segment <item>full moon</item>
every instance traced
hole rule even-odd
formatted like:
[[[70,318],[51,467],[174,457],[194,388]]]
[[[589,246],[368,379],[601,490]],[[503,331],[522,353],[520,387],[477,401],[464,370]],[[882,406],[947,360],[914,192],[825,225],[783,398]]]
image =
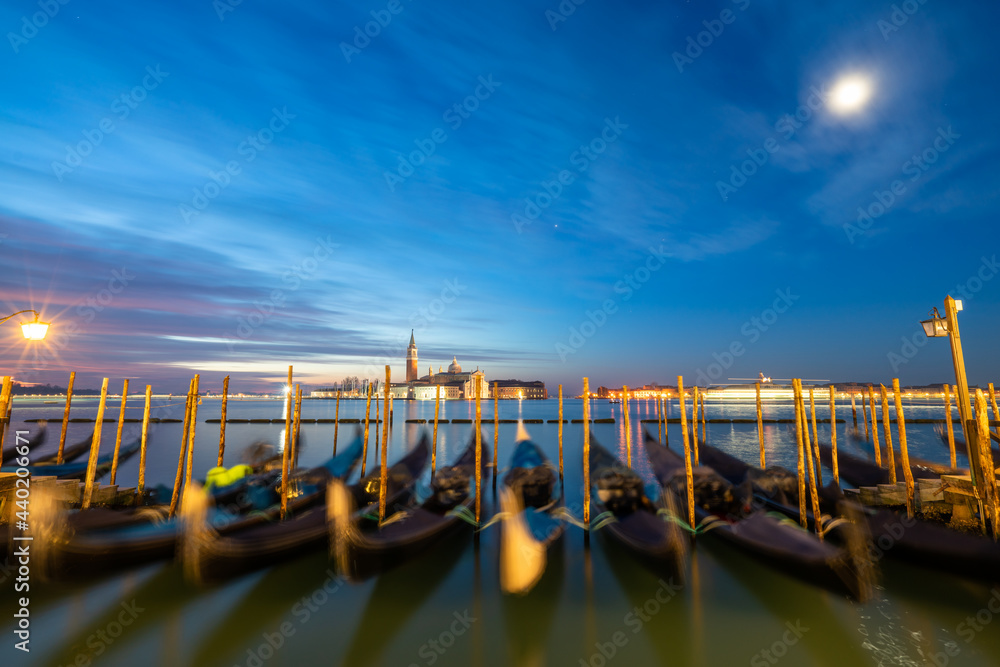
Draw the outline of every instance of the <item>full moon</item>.
[[[845,114],[852,113],[861,109],[871,96],[871,83],[864,77],[853,75],[840,79],[834,86],[830,95],[830,106],[835,113]]]

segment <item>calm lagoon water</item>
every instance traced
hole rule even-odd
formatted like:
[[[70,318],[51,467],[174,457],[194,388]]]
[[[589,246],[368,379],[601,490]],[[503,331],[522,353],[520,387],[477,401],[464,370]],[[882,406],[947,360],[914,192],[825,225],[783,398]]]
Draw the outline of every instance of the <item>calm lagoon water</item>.
[[[14,650],[13,580],[0,572],[3,606],[1,664],[62,665],[399,665],[715,665],[995,665],[1000,663],[1000,621],[990,607],[1000,611],[1000,589],[883,559],[881,583],[874,601],[861,605],[782,575],[703,536],[693,545],[686,582],[666,582],[597,532],[586,549],[582,530],[571,525],[538,587],[523,599],[499,593],[496,526],[482,531],[477,542],[470,531],[433,547],[416,560],[363,584],[340,583],[323,552],[305,553],[299,559],[210,588],[187,585],[176,563],[158,563],[96,580],[50,583],[31,581],[31,655]],[[151,426],[146,484],[172,484],[181,440],[181,424]],[[434,402],[396,402],[388,460],[400,457],[427,426],[406,423],[405,419],[433,419]],[[756,424],[708,424],[708,442],[750,461],[757,461]],[[194,468],[201,473],[215,465],[220,425],[202,422],[219,416],[219,400],[205,399],[200,407]],[[566,503],[573,509],[582,504],[581,424],[564,425]],[[238,463],[243,449],[260,440],[278,443],[282,425],[228,424],[226,464]],[[334,424],[303,424],[302,466],[324,461],[332,453]],[[594,400],[592,417],[616,417],[617,423],[592,426],[599,443],[625,454],[625,429],[618,406]],[[912,455],[947,463],[948,454],[929,425],[909,423],[906,431]],[[794,436],[786,424],[764,425],[769,463],[795,466]],[[441,424],[438,439],[438,461],[449,461],[463,448],[473,430],[468,424]],[[557,401],[500,402],[500,418],[557,418]],[[281,418],[281,400],[229,400],[229,418]],[[15,405],[12,428],[28,428],[27,418],[61,418],[62,405],[20,398]],[[707,417],[754,418],[753,400],[707,404]],[[558,424],[527,424],[531,436],[555,461],[558,450]],[[838,405],[838,441],[845,450],[863,453],[864,444],[846,438],[852,417],[849,405]],[[641,432],[640,419],[655,418],[654,403],[634,402],[629,426],[635,455]],[[334,400],[304,400],[303,419],[333,418]],[[907,419],[943,417],[939,401],[907,404]],[[517,425],[499,425],[501,474],[513,448]],[[442,402],[442,419],[474,417],[472,402]],[[137,456],[119,467],[119,484],[133,487],[139,474]],[[791,402],[764,402],[765,418],[793,417]],[[72,417],[94,417],[97,399],[74,398]],[[484,442],[493,447],[492,402],[483,402]],[[341,401],[340,417],[363,417],[365,401]],[[180,418],[184,407],[159,400],[156,416]],[[68,443],[89,435],[92,424],[69,424]],[[102,452],[114,447],[115,424],[103,425]],[[582,417],[581,400],[565,401],[565,419]],[[141,397],[129,400],[127,417],[141,417]],[[492,484],[485,491],[484,515],[494,513]],[[349,441],[355,426],[341,424],[340,443]],[[680,425],[669,425],[670,442],[680,444]],[[59,429],[52,428],[44,452],[55,448]],[[118,418],[118,402],[111,401],[105,418]],[[648,476],[648,463],[636,456],[636,468]],[[820,425],[821,439],[829,440],[829,425]],[[828,417],[825,400],[817,408],[819,417]],[[135,437],[138,425],[126,425],[128,436]]]

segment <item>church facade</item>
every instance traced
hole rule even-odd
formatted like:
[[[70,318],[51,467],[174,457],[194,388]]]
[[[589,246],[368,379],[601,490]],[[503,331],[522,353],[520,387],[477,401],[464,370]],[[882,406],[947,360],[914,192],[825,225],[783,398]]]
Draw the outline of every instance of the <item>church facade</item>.
[[[476,384],[480,385],[480,395],[483,400],[491,398],[490,387],[485,377],[485,372],[477,368],[473,371],[464,371],[455,356],[446,371],[440,366],[436,373],[430,366],[426,375],[418,377],[418,354],[412,330],[411,337],[406,356],[406,383],[392,383],[390,387],[391,396],[396,399],[435,400],[439,391],[441,399],[452,400],[463,400],[474,399],[476,395]]]

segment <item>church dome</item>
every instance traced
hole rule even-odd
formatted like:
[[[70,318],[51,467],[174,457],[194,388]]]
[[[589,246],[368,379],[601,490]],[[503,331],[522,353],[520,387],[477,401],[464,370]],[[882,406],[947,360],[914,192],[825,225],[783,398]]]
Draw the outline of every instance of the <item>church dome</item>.
[[[461,367],[457,361],[457,357],[453,357],[453,362],[449,365],[448,370],[449,373],[461,373],[462,371]]]

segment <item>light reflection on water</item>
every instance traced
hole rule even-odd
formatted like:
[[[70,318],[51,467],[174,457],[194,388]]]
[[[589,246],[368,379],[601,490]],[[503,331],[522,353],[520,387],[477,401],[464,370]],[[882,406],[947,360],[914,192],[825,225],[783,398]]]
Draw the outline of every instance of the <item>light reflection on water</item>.
[[[597,533],[585,550],[583,531],[571,525],[537,589],[523,599],[499,594],[496,528],[485,530],[476,543],[469,531],[434,547],[414,561],[361,585],[344,585],[331,576],[326,554],[321,552],[207,589],[189,588],[175,564],[156,564],[99,580],[32,586],[32,664],[70,664],[81,654],[99,664],[293,665],[323,663],[359,665],[598,665],[620,660],[617,664],[771,664],[763,656],[780,644],[790,622],[809,628],[797,643],[780,648],[782,665],[929,664],[946,650],[960,651],[953,664],[989,665],[1000,662],[1000,634],[994,626],[969,638],[959,626],[989,603],[990,587],[884,560],[885,578],[875,600],[862,606],[784,576],[705,537],[693,546],[687,580],[677,596],[658,606],[652,604],[663,578]],[[547,420],[526,428],[551,458],[557,456],[557,403],[552,401],[501,401],[499,417]],[[181,424],[160,424],[151,430],[146,484],[172,484],[181,437]],[[434,402],[395,401],[388,460],[398,458],[426,426],[406,422],[407,418],[433,420]],[[708,441],[754,463],[759,456],[756,424],[709,424]],[[227,426],[226,464],[238,463],[241,451],[261,438],[277,445],[283,424],[231,424]],[[569,506],[581,506],[581,424],[564,425],[566,501]],[[656,433],[654,403],[632,401],[630,431],[634,467],[649,480],[652,476],[641,449],[643,426]],[[333,424],[303,424],[302,466],[314,465],[332,455]],[[593,425],[596,440],[624,456],[625,434],[620,405],[594,401],[593,417],[614,417],[618,423]],[[785,424],[767,424],[764,431],[768,463],[795,466],[794,436]],[[948,454],[929,424],[908,423],[907,434],[912,455],[946,463]],[[438,463],[446,466],[468,443],[470,424],[439,424]],[[229,418],[282,418],[282,400],[229,400]],[[201,423],[198,427],[194,468],[202,472],[215,465],[219,426]],[[22,428],[25,418],[61,416],[61,406],[18,400],[11,428]],[[755,418],[753,400],[729,403],[707,402],[707,418]],[[110,643],[100,639],[131,599],[144,611]],[[838,442],[843,449],[864,455],[864,444],[849,439],[850,403],[838,405]],[[304,400],[303,419],[333,418],[333,400]],[[474,418],[473,402],[442,402],[441,419]],[[944,411],[936,401],[907,406],[907,419],[940,417]],[[516,424],[500,424],[501,475],[513,446]],[[764,402],[765,418],[792,418],[791,402]],[[120,465],[119,483],[134,485],[138,472],[138,456]],[[342,400],[340,418],[362,418],[366,402]],[[484,442],[493,444],[493,402],[483,401]],[[73,417],[94,416],[96,399],[75,398]],[[14,658],[11,623],[3,621],[2,661]],[[199,420],[218,416],[219,402],[206,398],[199,409]],[[71,422],[67,442],[87,436],[92,425]],[[565,401],[565,419],[581,417],[580,400]],[[114,423],[103,426],[102,449],[114,447]],[[490,517],[495,503],[491,485],[485,485],[484,514]],[[681,447],[679,424],[668,425],[671,446]],[[339,445],[347,444],[355,426],[340,424]],[[183,405],[173,404],[160,415],[180,418]],[[110,401],[106,417],[117,418],[117,403]],[[819,424],[820,438],[827,441],[830,425]],[[370,446],[368,466],[375,465],[377,452]],[[677,404],[670,404],[667,417],[677,417]],[[142,411],[129,407],[127,416],[139,418]],[[55,428],[45,448],[55,448]],[[825,403],[818,402],[819,417],[826,416]],[[476,619],[460,629],[462,617]]]

